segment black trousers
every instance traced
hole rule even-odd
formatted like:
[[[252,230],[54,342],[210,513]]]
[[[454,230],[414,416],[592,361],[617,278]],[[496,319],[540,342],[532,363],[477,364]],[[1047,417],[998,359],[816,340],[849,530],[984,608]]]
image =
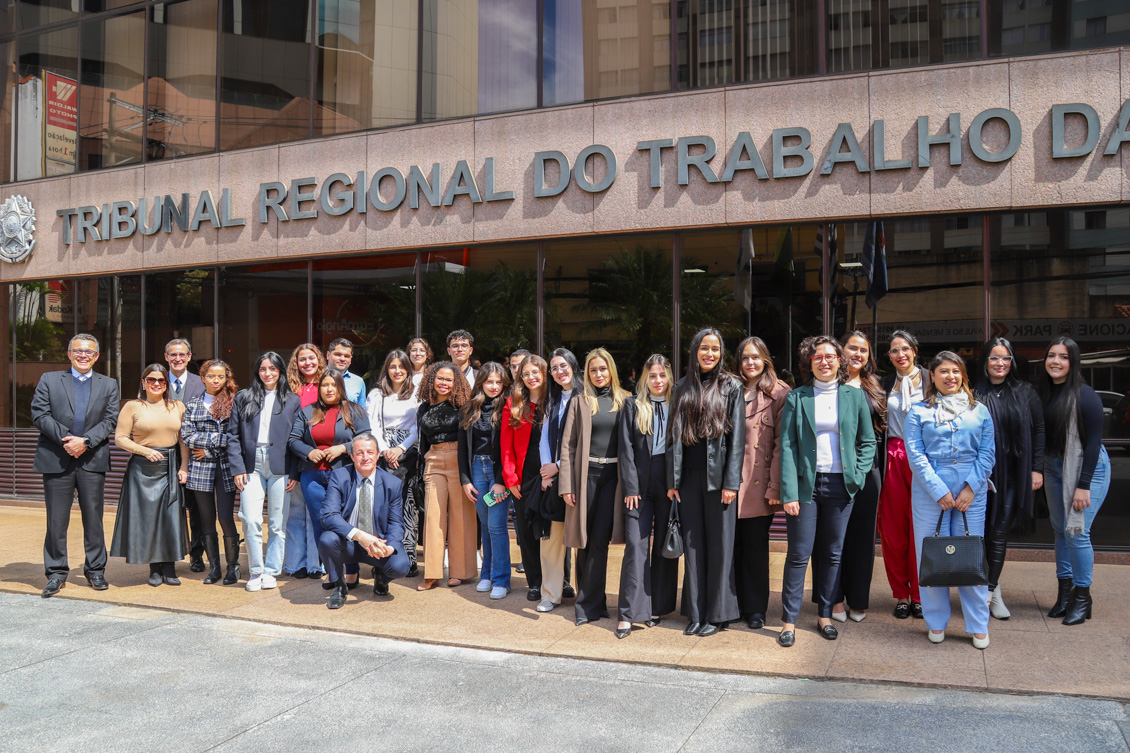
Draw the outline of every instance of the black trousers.
[[[841,558],[841,576],[835,603],[846,601],[848,608],[861,611],[869,609],[869,599],[875,561],[875,550],[877,511],[881,485],[880,475],[877,467],[868,474],[863,488],[855,497],[845,533]],[[814,563],[820,562],[815,552],[813,558]],[[817,602],[817,594],[813,592],[813,602]]]
[[[71,507],[77,489],[84,534],[84,547],[85,551],[84,574],[104,574],[108,558],[103,523],[105,473],[88,471],[76,466],[63,472],[43,475],[47,527],[44,543],[45,577],[61,576],[65,579],[69,571],[69,564],[67,552],[67,535],[69,527]]]
[[[618,466],[614,464],[602,464],[591,463],[587,478],[587,546],[583,549],[577,549],[577,596],[575,604],[575,616],[594,620],[609,616],[607,605],[607,575],[608,555],[614,523],[616,501],[615,496],[618,480]]]
[[[815,551],[818,555],[818,567],[814,570],[813,590],[818,596],[818,616],[830,618],[840,576],[841,558],[844,538],[853,503],[845,487],[842,474],[816,473],[812,502],[801,502],[798,516],[787,516],[788,550],[783,576],[782,595],[782,622],[795,624],[803,602],[804,579],[810,559]]]
[[[663,557],[661,551],[666,535],[671,503],[666,494],[666,459],[663,453],[651,456],[648,473],[647,493],[641,496],[637,510],[625,512],[625,537],[626,543],[622,565],[619,599],[619,620],[631,622],[645,622],[653,616],[660,616],[675,611],[678,583],[678,560]]]
[[[1007,551],[1007,539],[1015,519],[1016,509],[1016,490],[1014,486],[996,494],[996,504],[1003,505],[1000,515],[998,524],[994,526],[987,525],[985,532],[985,544],[988,563],[988,586],[990,590],[998,586]]]
[[[218,521],[225,537],[237,536],[238,532],[234,520],[234,514],[235,492],[229,492],[225,489],[223,481],[218,472],[213,490],[209,492],[190,490],[195,504],[188,506],[190,510],[195,509],[198,514],[197,526],[194,530],[198,537],[210,534],[216,535],[216,521]]]
[[[540,537],[533,532],[527,513],[527,503],[537,507],[541,481],[539,474],[526,472],[523,476],[520,487],[521,499],[514,495],[514,517],[516,534],[522,558],[528,588],[540,588],[542,584],[542,576],[540,550]]]
[[[737,518],[734,555],[737,595],[741,616],[759,615],[764,619],[768,609],[769,593],[769,534],[774,515],[766,515],[749,518]]]
[[[721,490],[707,491],[707,450],[705,441],[695,445],[685,447],[680,493],[679,512],[684,534],[685,562],[683,609],[691,623],[709,622],[716,624],[737,620],[740,614],[737,598],[733,554],[737,516],[737,503],[724,505],[721,500]]]
[[[214,532],[214,524],[211,531],[204,530],[205,526],[202,521],[200,513],[196,505],[189,504],[186,507],[188,531],[189,535],[189,553],[191,558],[194,559],[201,557],[204,551],[202,536],[206,533],[210,532]]]

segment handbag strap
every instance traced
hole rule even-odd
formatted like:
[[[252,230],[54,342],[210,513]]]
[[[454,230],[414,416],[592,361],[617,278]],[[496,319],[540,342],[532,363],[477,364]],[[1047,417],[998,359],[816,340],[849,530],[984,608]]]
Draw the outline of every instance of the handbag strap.
[[[942,524],[945,516],[946,510],[942,510],[940,514],[935,532],[933,537],[940,537]],[[965,533],[964,535],[969,536],[971,535],[968,524],[967,516],[965,511],[961,511]]]
[[[671,500],[671,509],[669,515],[669,520],[668,525],[674,524],[677,525],[681,525],[678,509],[678,500]]]

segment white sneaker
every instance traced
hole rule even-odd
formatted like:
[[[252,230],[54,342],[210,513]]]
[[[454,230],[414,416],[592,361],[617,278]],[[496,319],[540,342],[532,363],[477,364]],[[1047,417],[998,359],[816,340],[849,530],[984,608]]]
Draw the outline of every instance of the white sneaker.
[[[492,581],[488,579],[483,579],[478,582],[476,587],[476,591],[482,593],[486,592],[491,591],[492,587]]]
[[[252,592],[260,591],[263,586],[263,580],[261,575],[253,575],[247,582],[245,587],[247,591]]]
[[[493,587],[490,591],[490,598],[494,600],[498,600],[508,596],[509,590],[503,587],[499,586],[497,587]]]
[[[999,620],[1009,620],[1011,613],[1004,604],[999,585],[994,589],[989,592],[989,604],[991,616]]]
[[[275,576],[264,572],[261,576],[261,588],[265,590],[268,589],[272,589],[276,587],[277,583]]]
[[[536,606],[536,611],[542,613],[552,612],[556,605],[552,604],[554,603],[548,599],[544,599]]]

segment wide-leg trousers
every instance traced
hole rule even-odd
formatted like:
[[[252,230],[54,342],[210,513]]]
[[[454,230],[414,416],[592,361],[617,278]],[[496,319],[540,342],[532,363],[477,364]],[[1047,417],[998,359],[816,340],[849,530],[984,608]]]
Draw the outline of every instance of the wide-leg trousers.
[[[621,570],[619,601],[619,620],[631,622],[645,622],[653,616],[661,616],[675,610],[678,584],[678,560],[664,558],[661,551],[666,536],[671,503],[666,494],[666,454],[651,455],[648,474],[647,494],[641,496],[637,511],[626,511],[625,524],[625,547]]]
[[[458,448],[456,442],[446,442],[431,446],[425,459],[425,578],[438,581],[443,575],[445,541],[448,549],[448,577],[463,580],[476,578],[478,573],[476,558],[476,514],[473,502],[463,492],[458,469]]]
[[[890,437],[887,441],[887,467],[879,499],[877,524],[881,540],[885,570],[894,598],[899,600],[921,601],[917,570],[917,560],[911,503],[913,478],[903,440],[897,437]]]
[[[577,595],[574,615],[592,620],[608,617],[607,600],[607,575],[608,553],[614,524],[618,470],[616,464],[604,464],[590,463],[587,479],[587,539],[585,548],[577,550]]]
[[[707,491],[707,453],[706,442],[684,447],[679,510],[684,535],[685,563],[683,609],[691,623],[720,623],[738,620],[740,613],[736,590],[733,555],[738,503],[722,504],[721,490]]]

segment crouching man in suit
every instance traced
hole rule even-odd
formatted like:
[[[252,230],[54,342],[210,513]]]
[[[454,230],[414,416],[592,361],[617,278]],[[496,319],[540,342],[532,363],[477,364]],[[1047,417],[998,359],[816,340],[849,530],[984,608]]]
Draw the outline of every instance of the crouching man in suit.
[[[365,562],[374,566],[376,573],[374,594],[388,595],[388,581],[406,576],[411,564],[403,545],[404,533],[402,511],[401,481],[391,474],[376,467],[379,454],[377,442],[372,433],[364,432],[353,437],[351,456],[354,465],[332,471],[323,504],[321,522],[324,530],[319,540],[319,551],[327,573],[327,582],[335,584],[327,606],[331,610],[344,606],[348,589],[343,578],[343,564]]]

